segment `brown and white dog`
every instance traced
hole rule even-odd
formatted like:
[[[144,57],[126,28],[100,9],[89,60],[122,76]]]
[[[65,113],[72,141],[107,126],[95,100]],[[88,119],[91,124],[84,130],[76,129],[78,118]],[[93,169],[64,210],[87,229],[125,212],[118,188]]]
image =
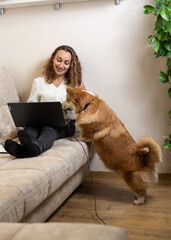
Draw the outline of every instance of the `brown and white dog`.
[[[103,162],[109,169],[117,171],[136,195],[136,199],[132,202],[136,205],[143,204],[145,200],[146,190],[150,184],[158,181],[158,172],[155,164],[162,161],[162,156],[160,147],[151,137],[144,137],[140,139],[139,143],[136,143],[127,130],[122,122],[118,118],[113,110],[102,100],[95,94],[81,88],[67,88],[67,99],[63,104],[63,110],[74,110],[76,117],[76,124],[81,130],[81,135],[79,140],[86,142],[91,141],[93,144],[96,151]]]

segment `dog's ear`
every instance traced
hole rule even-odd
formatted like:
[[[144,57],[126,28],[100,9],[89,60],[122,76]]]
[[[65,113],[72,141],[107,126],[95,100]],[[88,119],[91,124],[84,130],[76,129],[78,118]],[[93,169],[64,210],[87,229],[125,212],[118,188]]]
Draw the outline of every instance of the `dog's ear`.
[[[77,88],[73,88],[67,87],[66,92],[67,90],[67,98],[75,99],[75,89]]]
[[[69,87],[68,86],[66,90],[68,95],[72,95],[72,93],[74,89]]]
[[[76,101],[80,105],[82,106],[87,104],[91,102],[93,99],[97,97],[97,95],[83,88],[67,88],[67,98],[76,103]]]
[[[71,87],[67,88],[67,97],[71,100],[75,102],[79,102],[79,97],[80,99],[81,92],[79,88],[69,88]]]
[[[80,89],[85,90],[85,87],[83,83],[79,86]]]

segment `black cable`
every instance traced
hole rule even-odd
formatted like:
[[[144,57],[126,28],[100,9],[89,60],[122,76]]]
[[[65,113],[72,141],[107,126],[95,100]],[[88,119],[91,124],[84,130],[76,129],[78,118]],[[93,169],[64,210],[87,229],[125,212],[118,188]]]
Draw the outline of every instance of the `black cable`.
[[[96,196],[95,191],[93,178],[92,173],[90,167],[89,159],[87,154],[81,142],[74,136],[75,140],[80,144],[87,158],[87,163],[88,165],[91,178],[92,189],[94,198],[94,209],[96,217],[105,225],[106,225],[106,224],[102,218],[100,217],[99,216],[97,211]]]

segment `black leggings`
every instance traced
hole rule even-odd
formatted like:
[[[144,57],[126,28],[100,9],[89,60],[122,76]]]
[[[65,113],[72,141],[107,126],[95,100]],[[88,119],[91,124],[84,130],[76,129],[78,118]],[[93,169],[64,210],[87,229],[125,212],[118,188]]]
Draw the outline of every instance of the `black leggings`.
[[[37,127],[29,126],[25,128],[25,131],[29,136],[33,143],[37,145],[40,149],[40,153],[44,152],[52,147],[53,144],[55,140],[59,139],[73,136],[75,132],[75,121],[73,120],[71,120],[65,127],[55,128],[48,126],[40,127],[42,128]]]

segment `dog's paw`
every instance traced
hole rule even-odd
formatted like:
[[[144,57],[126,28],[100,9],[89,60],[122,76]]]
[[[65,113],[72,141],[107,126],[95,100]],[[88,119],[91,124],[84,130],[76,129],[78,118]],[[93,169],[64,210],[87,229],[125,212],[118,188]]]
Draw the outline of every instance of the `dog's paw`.
[[[145,197],[144,196],[142,197],[136,198],[133,202],[134,205],[138,206],[139,205],[143,205],[145,202]]]

